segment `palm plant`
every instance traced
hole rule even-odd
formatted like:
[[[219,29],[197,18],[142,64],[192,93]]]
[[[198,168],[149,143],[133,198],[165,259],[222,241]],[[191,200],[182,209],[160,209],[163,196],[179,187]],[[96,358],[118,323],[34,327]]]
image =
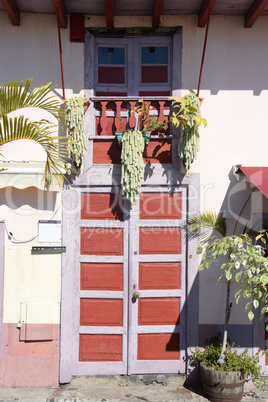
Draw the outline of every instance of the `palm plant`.
[[[29,92],[29,89],[32,79],[27,79],[26,83],[16,81],[12,81],[4,85],[0,86],[0,147],[7,143],[21,139],[29,139],[35,141],[42,146],[46,153],[46,162],[44,172],[44,187],[48,190],[51,186],[53,174],[65,175],[66,169],[64,159],[68,154],[68,144],[67,137],[59,137],[55,131],[58,126],[63,123],[64,112],[61,108],[61,104],[55,96],[51,95],[51,83],[45,83],[35,88]],[[42,119],[36,121],[32,121],[24,116],[12,117],[11,112],[20,109],[28,108],[35,107],[47,112],[54,116],[58,124],[56,125],[48,120]]]

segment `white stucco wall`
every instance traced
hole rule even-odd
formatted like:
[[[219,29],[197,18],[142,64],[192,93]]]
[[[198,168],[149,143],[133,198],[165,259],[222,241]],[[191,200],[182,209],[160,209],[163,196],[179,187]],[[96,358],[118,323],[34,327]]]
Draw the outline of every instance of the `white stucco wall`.
[[[266,17],[260,17],[251,29],[244,29],[242,17],[211,16],[200,96],[205,98],[202,107],[202,111],[208,122],[208,127],[200,130],[201,140],[201,150],[196,161],[192,164],[191,172],[199,172],[201,181],[201,210],[216,210],[231,209],[237,213],[245,198],[237,196],[230,200],[226,195],[231,184],[239,191],[245,187],[244,195],[249,193],[249,185],[237,184],[233,178],[231,169],[234,164],[255,165],[267,165],[267,132],[268,115],[266,109],[268,102],[268,55],[266,51],[268,30]],[[18,28],[12,26],[6,14],[0,12],[0,84],[12,80],[33,77],[33,85],[38,85],[44,82],[52,81],[57,86],[56,93],[61,97],[62,91],[56,20],[54,15],[21,14],[21,24]],[[183,26],[182,72],[182,95],[197,88],[205,30],[197,27],[197,18],[192,16],[166,16],[161,18],[161,24],[165,26]],[[61,29],[66,96],[83,93],[84,84],[84,44],[69,42],[69,29]],[[212,271],[200,274],[200,324],[224,323],[224,312],[221,304],[215,301],[225,300],[225,285],[215,285],[218,275]],[[134,26],[145,26],[151,22],[147,17],[124,18],[115,17],[115,27]],[[234,304],[230,323],[250,324],[242,306],[238,308]],[[105,26],[105,18],[92,16],[86,20],[86,26]]]
[[[19,190],[8,186],[6,189],[0,189],[0,220],[5,222],[6,234],[5,238],[4,307],[3,323],[16,323],[20,320],[21,310],[21,303],[25,302],[44,303],[52,302],[55,303],[60,303],[61,279],[61,254],[32,254],[32,246],[59,246],[61,243],[39,243],[38,236],[38,220],[61,220],[61,193],[51,192],[45,192],[34,187],[30,187],[23,190]],[[43,323],[47,323],[47,318],[45,315],[39,318]]]
[[[265,18],[260,18],[251,29],[243,28],[243,17],[224,17],[216,16],[211,18],[201,86],[200,96],[205,98],[202,107],[203,116],[207,118],[208,126],[200,131],[201,143],[201,150],[196,161],[192,166],[191,171],[200,172],[201,190],[200,196],[201,210],[213,210],[217,212],[228,208],[236,217],[242,207],[250,191],[251,185],[236,182],[232,174],[232,165],[239,164],[254,166],[267,166],[267,128],[268,118],[266,110],[268,99],[267,71],[268,59],[265,49],[267,28]],[[225,283],[217,284],[219,270],[214,268],[200,274],[200,324],[223,323],[226,292]],[[190,89],[196,89],[198,79],[204,34],[204,29],[196,28],[196,20],[189,18],[187,24],[183,25],[183,48],[182,85],[183,91]],[[229,324],[250,324],[244,310],[244,305],[237,306],[232,295],[233,306]],[[259,195],[255,196],[254,204],[259,206],[261,212],[263,205],[263,198]],[[233,231],[234,219],[227,221],[230,228],[229,233]],[[256,196],[261,200],[256,203]],[[249,212],[243,215],[249,217]]]

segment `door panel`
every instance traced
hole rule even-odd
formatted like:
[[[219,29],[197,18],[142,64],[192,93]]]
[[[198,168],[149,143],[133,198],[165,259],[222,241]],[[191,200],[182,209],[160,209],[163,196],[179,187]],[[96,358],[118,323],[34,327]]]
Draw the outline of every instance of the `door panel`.
[[[185,355],[185,318],[186,314],[185,303],[185,246],[182,240],[182,222],[186,217],[186,188],[172,188],[170,192],[165,189],[155,189],[154,193],[150,187],[144,187],[137,207],[134,207],[130,214],[129,272],[129,343],[129,352],[128,373],[169,373],[184,372],[185,366],[183,359]]]
[[[119,256],[123,255],[123,229],[117,228],[101,228],[103,229],[95,228],[81,228],[81,255],[115,255]]]
[[[145,298],[138,301],[138,307],[139,311],[138,316],[138,325],[174,325],[179,324],[180,308],[180,298]]]
[[[168,228],[150,227],[141,227],[139,230],[139,235],[140,241],[139,248],[140,254],[180,254],[180,240],[181,236],[180,232],[180,228],[173,228],[172,230]]]
[[[123,304],[122,299],[95,299],[80,299],[80,326],[123,326],[122,318],[123,320]]]
[[[148,290],[153,289],[157,290],[164,289],[180,289],[181,285],[180,278],[180,263],[160,263],[157,262],[153,263],[139,263],[139,289],[144,290]]]
[[[145,188],[137,205],[130,211],[125,207],[125,219],[119,219],[122,214],[122,197],[106,190],[81,193],[81,218],[80,229],[81,237],[79,311],[78,355],[74,352],[77,369],[75,374],[96,374],[169,373],[184,372],[185,336],[185,250],[182,241],[182,231],[181,224],[186,215],[185,188],[169,190]]]
[[[169,333],[165,334],[138,334],[138,354],[137,359],[140,360],[180,360],[180,344],[179,346],[180,340],[179,334],[174,334]],[[162,372],[165,372],[164,368],[162,368]],[[149,367],[153,367],[153,364],[149,366]]]
[[[77,346],[73,352],[74,371],[76,375],[105,374],[127,374],[127,312],[128,302],[127,297],[128,275],[127,269],[128,265],[128,222],[123,217],[122,196],[118,193],[113,193],[110,189],[100,188],[94,191],[81,192],[80,248],[80,288],[76,297],[79,301],[78,306],[80,312],[78,329]]]
[[[106,362],[122,362],[122,335],[96,335],[98,334],[90,335],[85,335],[81,334],[79,338],[79,346],[80,344],[79,352],[79,362]],[[96,373],[98,375],[99,367],[95,366]]]
[[[101,263],[97,264],[89,263],[81,264],[80,287],[81,290],[104,290],[123,291],[123,264],[107,264]]]

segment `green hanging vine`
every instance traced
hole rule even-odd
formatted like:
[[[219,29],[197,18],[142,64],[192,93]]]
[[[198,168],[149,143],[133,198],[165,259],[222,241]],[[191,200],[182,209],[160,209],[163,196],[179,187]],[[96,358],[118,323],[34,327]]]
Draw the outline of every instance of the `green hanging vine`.
[[[122,167],[121,180],[122,192],[130,202],[132,207],[137,201],[137,197],[141,190],[141,186],[143,179],[143,172],[144,164],[142,155],[145,147],[143,138],[142,133],[138,130],[128,130],[125,134],[122,139],[122,148],[121,157]]]
[[[178,156],[182,159],[186,169],[190,169],[190,167],[194,160],[196,159],[197,153],[200,149],[200,143],[199,128],[202,123],[205,127],[207,124],[206,119],[202,118],[201,114],[200,105],[200,100],[194,93],[190,93],[182,98],[176,98],[178,97],[170,98],[177,101],[179,105],[176,107],[180,108],[178,112],[173,114],[171,118],[174,124],[177,128],[182,122],[183,126],[182,136],[179,143],[178,150]]]
[[[65,119],[67,131],[67,135],[70,137],[71,145],[70,143],[71,151],[71,157],[74,163],[79,166],[81,163],[83,158],[87,156],[87,143],[84,132],[84,111],[83,100],[79,97],[74,97],[66,100],[65,115]]]

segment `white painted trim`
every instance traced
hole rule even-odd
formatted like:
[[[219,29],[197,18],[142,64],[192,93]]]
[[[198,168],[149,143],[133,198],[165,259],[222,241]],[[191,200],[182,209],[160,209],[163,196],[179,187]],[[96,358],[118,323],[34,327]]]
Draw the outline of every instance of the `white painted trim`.
[[[3,313],[4,293],[4,273],[5,255],[4,250],[5,252],[5,222],[0,222],[0,345],[2,345],[2,333],[3,317]],[[2,347],[0,347],[0,372],[2,372],[1,369],[1,362],[2,364],[1,355],[1,351]],[[0,379],[0,386],[1,384],[1,377]]]

